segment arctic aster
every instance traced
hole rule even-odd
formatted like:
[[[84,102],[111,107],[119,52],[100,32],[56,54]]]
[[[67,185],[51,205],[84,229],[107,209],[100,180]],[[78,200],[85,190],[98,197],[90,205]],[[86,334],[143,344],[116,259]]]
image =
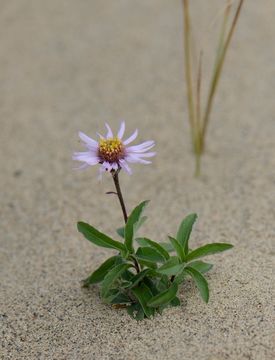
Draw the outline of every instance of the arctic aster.
[[[125,122],[122,122],[117,135],[114,135],[109,125],[105,124],[107,129],[107,133],[105,137],[99,134],[99,140],[97,141],[91,138],[82,132],[79,132],[79,136],[87,150],[84,152],[75,152],[72,158],[83,163],[80,168],[86,168],[95,165],[100,164],[100,174],[105,171],[112,172],[122,169],[129,174],[133,173],[128,163],[134,163],[149,164],[152,162],[146,159],[155,156],[156,152],[147,152],[155,145],[154,141],[150,140],[137,145],[127,146],[137,138],[138,130],[136,129],[131,136],[124,140],[122,139],[125,131]]]

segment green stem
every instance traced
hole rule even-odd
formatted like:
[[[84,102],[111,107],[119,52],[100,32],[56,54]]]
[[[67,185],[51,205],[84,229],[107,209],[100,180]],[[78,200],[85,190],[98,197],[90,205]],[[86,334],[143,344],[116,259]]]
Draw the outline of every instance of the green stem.
[[[125,223],[126,225],[128,218],[128,217],[125,204],[121,190],[120,186],[119,179],[118,175],[121,169],[120,168],[117,170],[112,172],[112,177],[115,185],[116,191],[116,193],[118,197],[122,211]]]
[[[138,274],[140,272],[140,268],[137,260],[136,259],[134,255],[132,255],[130,256],[134,263],[134,266]]]
[[[113,171],[112,173],[112,177],[115,185],[116,191],[116,193],[118,197],[122,211],[125,223],[126,225],[128,218],[128,217],[125,204],[121,190],[119,180],[119,176],[118,176],[121,169],[120,167],[117,171]],[[138,263],[135,257],[133,256],[131,256],[132,261],[133,259],[134,266],[138,274],[140,272],[140,268]]]

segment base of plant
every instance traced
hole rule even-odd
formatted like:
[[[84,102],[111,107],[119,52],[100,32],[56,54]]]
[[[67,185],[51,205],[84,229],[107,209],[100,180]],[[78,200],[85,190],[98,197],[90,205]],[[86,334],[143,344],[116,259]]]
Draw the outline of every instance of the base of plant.
[[[175,237],[168,236],[169,242],[159,243],[144,237],[136,237],[137,232],[146,219],[142,214],[149,201],[144,201],[135,208],[129,216],[125,226],[117,230],[118,235],[123,238],[123,242],[115,240],[86,223],[78,222],[78,229],[88,240],[98,246],[117,250],[118,254],[109,258],[83,282],[83,286],[88,287],[93,284],[100,284],[100,293],[102,300],[116,308],[125,308],[130,316],[138,321],[146,318],[150,318],[157,314],[161,314],[164,308],[181,305],[178,296],[179,285],[189,277],[193,279],[204,301],[208,302],[209,296],[208,284],[204,274],[212,268],[212,264],[197,260],[202,257],[231,249],[232,245],[224,243],[212,243],[193,250],[189,249],[189,240],[193,225],[197,218],[197,214],[190,214],[182,221]]]

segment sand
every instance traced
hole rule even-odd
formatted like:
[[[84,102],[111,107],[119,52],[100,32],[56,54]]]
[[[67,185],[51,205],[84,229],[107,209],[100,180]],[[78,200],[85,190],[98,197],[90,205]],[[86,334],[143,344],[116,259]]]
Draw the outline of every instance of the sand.
[[[181,29],[181,1],[171,0],[108,1],[2,0],[0,16],[0,96],[1,126],[0,130],[1,200],[0,215],[1,237],[1,359],[198,359],[202,360],[245,359],[273,359],[272,339],[273,331],[272,287],[271,278],[274,253],[272,245],[275,235],[275,107],[274,103],[275,71],[274,25],[275,1],[247,1],[228,56],[207,139],[207,151],[203,159],[203,175],[199,180],[193,177],[194,163],[192,155],[185,97]],[[158,154],[151,166],[135,166],[133,177],[120,176],[128,210],[144,199],[152,199],[147,212],[150,221],[144,226],[144,235],[162,242],[168,234],[174,234],[181,219],[190,212],[197,212],[199,216],[192,238],[193,247],[209,242],[232,242],[235,246],[234,250],[208,259],[216,265],[208,275],[211,293],[209,305],[202,302],[192,282],[188,282],[180,289],[181,307],[166,310],[162,316],[141,322],[134,321],[122,310],[114,310],[100,301],[98,288],[82,290],[79,282],[112,252],[89,244],[76,230],[77,220],[87,221],[111,235],[123,223],[117,199],[103,193],[114,188],[109,177],[98,183],[96,169],[79,172],[73,170],[71,153],[80,148],[76,131],[81,130],[91,135],[103,129],[104,120],[116,128],[122,118],[126,120],[128,133],[138,127],[140,131],[140,140],[155,139]],[[209,24],[212,12],[217,10],[217,0],[208,1],[208,7],[203,1],[195,0],[192,8],[193,14]]]

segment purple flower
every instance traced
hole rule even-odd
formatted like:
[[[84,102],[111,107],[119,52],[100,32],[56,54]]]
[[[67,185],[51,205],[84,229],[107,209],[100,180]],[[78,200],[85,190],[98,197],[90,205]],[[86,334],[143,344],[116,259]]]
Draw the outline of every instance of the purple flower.
[[[115,137],[109,125],[105,124],[107,129],[107,133],[105,137],[99,134],[99,142],[89,137],[82,132],[79,132],[79,136],[87,150],[84,152],[74,152],[72,159],[83,162],[80,168],[86,168],[97,164],[101,164],[100,170],[100,174],[105,171],[111,172],[122,169],[129,174],[133,173],[127,163],[136,163],[149,164],[152,162],[145,159],[155,156],[156,152],[147,152],[155,145],[155,141],[147,141],[138,145],[128,146],[128,145],[135,140],[138,134],[137,128],[132,135],[125,140],[122,140],[125,129],[125,122],[122,122],[116,136]]]

